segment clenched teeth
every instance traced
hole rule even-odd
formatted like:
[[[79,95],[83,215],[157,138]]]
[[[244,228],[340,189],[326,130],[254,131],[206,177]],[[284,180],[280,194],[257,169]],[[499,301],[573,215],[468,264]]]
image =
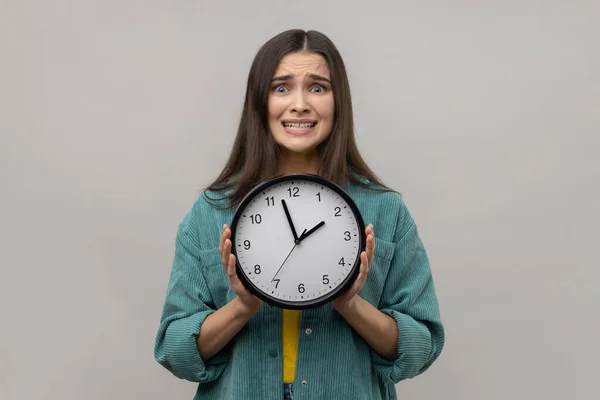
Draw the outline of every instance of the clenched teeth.
[[[313,122],[311,123],[286,123],[282,124],[287,128],[294,129],[307,129],[311,128],[316,124]]]

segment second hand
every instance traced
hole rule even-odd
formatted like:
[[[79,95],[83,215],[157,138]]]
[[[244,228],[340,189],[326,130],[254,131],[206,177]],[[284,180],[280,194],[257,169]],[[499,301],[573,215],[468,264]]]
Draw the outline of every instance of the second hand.
[[[295,243],[293,247],[277,271],[272,280],[272,282],[273,282],[285,263],[292,253],[298,244],[298,243],[299,242]],[[305,229],[302,234],[303,235],[306,231],[306,229]]]

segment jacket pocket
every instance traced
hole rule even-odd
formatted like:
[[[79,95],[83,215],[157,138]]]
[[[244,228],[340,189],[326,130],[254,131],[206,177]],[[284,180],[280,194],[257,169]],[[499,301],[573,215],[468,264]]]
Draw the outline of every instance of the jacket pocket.
[[[359,295],[374,305],[377,306],[379,302],[395,250],[395,244],[382,238],[375,237],[375,249],[372,262],[369,271],[367,278],[363,287]]]
[[[210,292],[215,308],[220,308],[229,302],[235,294],[231,288],[223,265],[222,263],[221,254],[217,246],[214,248],[206,249],[201,251],[200,256],[202,262],[200,266],[200,273],[204,274],[204,279]]]

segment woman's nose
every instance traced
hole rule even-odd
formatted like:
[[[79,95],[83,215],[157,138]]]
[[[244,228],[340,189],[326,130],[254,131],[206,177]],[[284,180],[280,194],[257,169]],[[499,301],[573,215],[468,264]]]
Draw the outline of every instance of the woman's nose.
[[[298,91],[294,97],[294,102],[292,106],[292,111],[294,111],[298,113],[303,113],[308,112],[310,111],[310,107],[305,96],[307,95],[302,91]]]

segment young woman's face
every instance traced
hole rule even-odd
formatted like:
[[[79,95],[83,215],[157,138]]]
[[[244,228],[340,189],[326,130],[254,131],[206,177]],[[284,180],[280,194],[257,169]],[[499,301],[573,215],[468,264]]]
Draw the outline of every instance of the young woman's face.
[[[274,139],[282,148],[284,155],[286,150],[295,153],[310,154],[331,134],[334,118],[334,98],[331,85],[329,69],[326,61],[320,54],[305,52],[297,52],[288,54],[282,58],[272,78],[268,101],[269,126]]]

